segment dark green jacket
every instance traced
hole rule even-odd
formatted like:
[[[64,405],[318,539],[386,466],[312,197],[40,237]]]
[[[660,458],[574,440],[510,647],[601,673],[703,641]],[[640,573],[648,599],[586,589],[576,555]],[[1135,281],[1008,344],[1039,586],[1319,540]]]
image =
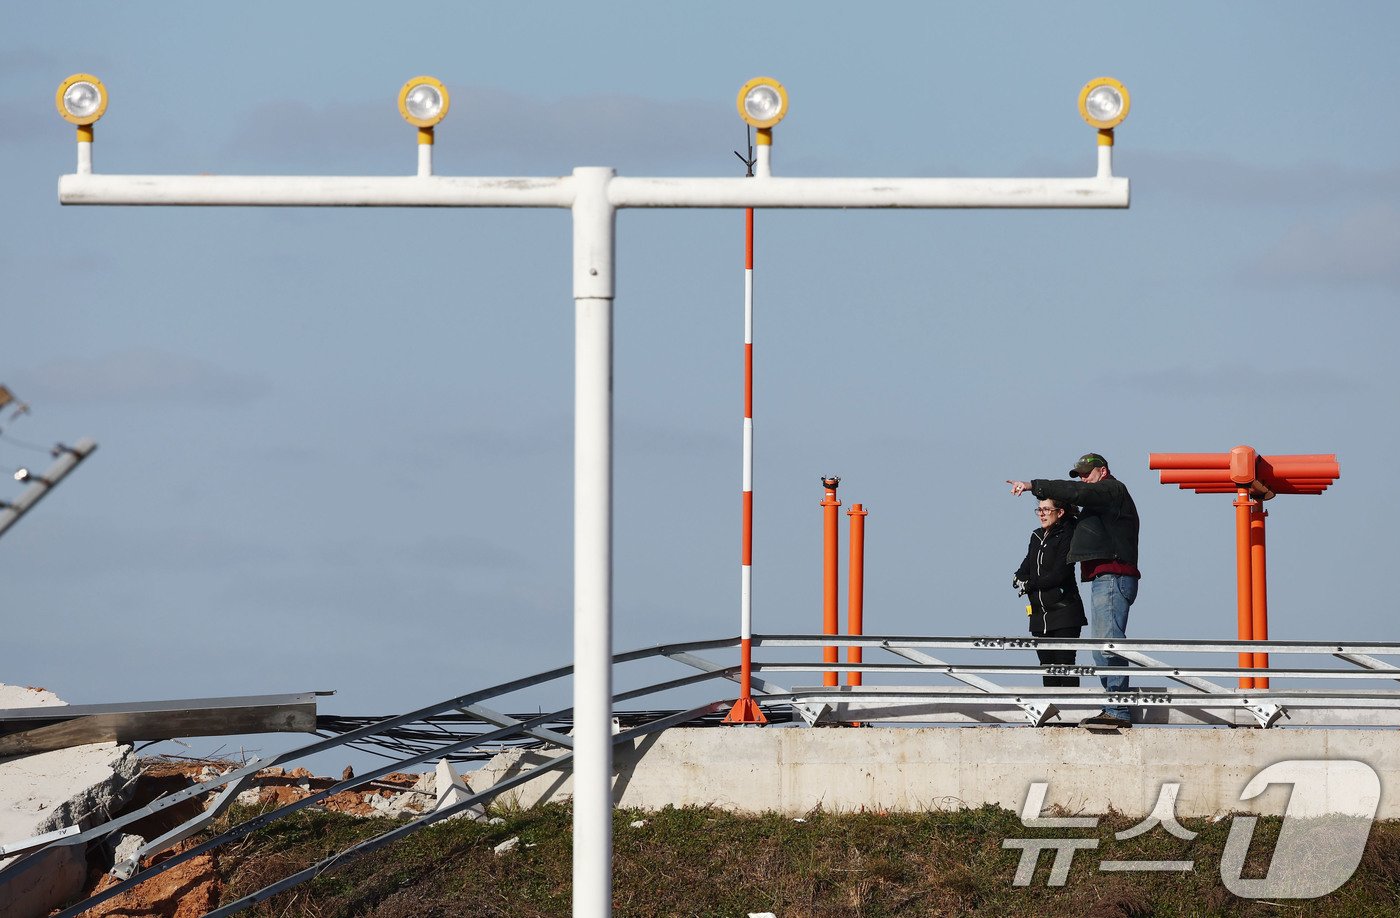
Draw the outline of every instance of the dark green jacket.
[[[1118,560],[1137,566],[1138,556],[1139,517],[1133,500],[1126,487],[1115,478],[1109,477],[1099,482],[1090,484],[1075,480],[1058,480],[1036,479],[1032,481],[1032,492],[1037,499],[1059,499],[1082,507],[1075,530],[1068,555],[1069,562],[1103,560]]]

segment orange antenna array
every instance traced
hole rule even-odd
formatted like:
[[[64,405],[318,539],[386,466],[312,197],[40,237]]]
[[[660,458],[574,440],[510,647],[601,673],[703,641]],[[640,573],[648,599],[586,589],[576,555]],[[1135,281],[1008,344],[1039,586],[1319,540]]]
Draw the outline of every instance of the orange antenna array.
[[[1320,494],[1339,478],[1339,468],[1335,454],[1261,456],[1250,446],[1238,446],[1225,453],[1154,453],[1149,455],[1149,468],[1161,471],[1161,482],[1204,494],[1235,494],[1238,639],[1264,641],[1268,639],[1265,534],[1266,513],[1261,503],[1280,494]],[[1239,653],[1239,668],[1268,668],[1267,653]],[[1267,677],[1241,677],[1240,688],[1269,688]]]

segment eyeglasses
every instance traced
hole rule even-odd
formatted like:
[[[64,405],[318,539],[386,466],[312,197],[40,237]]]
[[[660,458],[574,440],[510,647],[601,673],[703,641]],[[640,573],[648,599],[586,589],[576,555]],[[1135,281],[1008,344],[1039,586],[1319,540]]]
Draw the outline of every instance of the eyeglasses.
[[[1058,508],[1043,508],[1037,507],[1034,511],[1035,514],[1051,513],[1060,509]]]

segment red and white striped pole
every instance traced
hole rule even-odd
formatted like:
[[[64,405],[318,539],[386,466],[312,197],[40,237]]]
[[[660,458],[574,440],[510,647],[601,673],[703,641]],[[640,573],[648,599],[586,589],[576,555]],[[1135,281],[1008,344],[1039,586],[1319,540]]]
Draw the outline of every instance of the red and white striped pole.
[[[744,300],[744,395],[741,562],[741,667],[740,696],[725,719],[725,723],[746,724],[765,724],[767,719],[751,694],[752,542],[753,500],[752,488],[753,476],[753,263],[754,211],[748,207],[745,213],[746,234]],[[765,140],[760,130],[759,144]]]

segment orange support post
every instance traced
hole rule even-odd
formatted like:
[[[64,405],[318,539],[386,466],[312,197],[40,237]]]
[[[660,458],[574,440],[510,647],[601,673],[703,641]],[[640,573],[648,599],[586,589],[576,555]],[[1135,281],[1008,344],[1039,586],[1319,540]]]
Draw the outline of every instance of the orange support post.
[[[820,505],[823,509],[824,535],[823,558],[823,635],[837,635],[839,626],[838,597],[839,524],[838,509],[841,505],[835,494],[841,479],[837,476],[821,478],[826,495]],[[823,662],[836,664],[839,660],[838,649],[834,644],[823,647]],[[827,686],[838,686],[837,672],[832,670],[825,673],[823,684]]]
[[[766,716],[752,696],[752,678],[751,674],[752,660],[751,638],[741,638],[741,694],[724,719],[724,724],[747,724],[764,725],[768,723]]]
[[[1250,514],[1251,580],[1252,594],[1252,631],[1250,640],[1268,641],[1265,530],[1265,520],[1268,514],[1256,500]],[[1268,669],[1268,653],[1253,652],[1253,669]],[[1254,677],[1254,688],[1269,689],[1269,679],[1265,677]]]
[[[1341,475],[1335,454],[1260,455],[1252,447],[1241,445],[1223,453],[1154,453],[1149,455],[1149,468],[1161,471],[1161,482],[1204,494],[1235,494],[1238,634],[1239,640],[1268,641],[1265,521],[1268,515],[1261,503],[1280,495],[1323,494]],[[1240,652],[1240,669],[1268,669],[1268,654],[1262,652]],[[1240,688],[1269,689],[1269,678],[1262,676],[1240,677]]]
[[[1247,489],[1239,488],[1234,506],[1236,511],[1237,608],[1238,640],[1251,640],[1253,616],[1252,589],[1250,512],[1254,504]],[[1245,669],[1253,668],[1253,653],[1241,651],[1238,655],[1238,666]],[[1240,677],[1239,688],[1254,688],[1253,677]]]
[[[850,561],[848,583],[848,622],[847,633],[851,635],[863,635],[863,582],[865,517],[869,514],[860,503],[855,503],[847,513],[850,520]],[[863,647],[851,646],[847,648],[847,662],[853,664],[863,663]],[[852,669],[847,676],[847,685],[858,686],[863,684],[863,673]]]

